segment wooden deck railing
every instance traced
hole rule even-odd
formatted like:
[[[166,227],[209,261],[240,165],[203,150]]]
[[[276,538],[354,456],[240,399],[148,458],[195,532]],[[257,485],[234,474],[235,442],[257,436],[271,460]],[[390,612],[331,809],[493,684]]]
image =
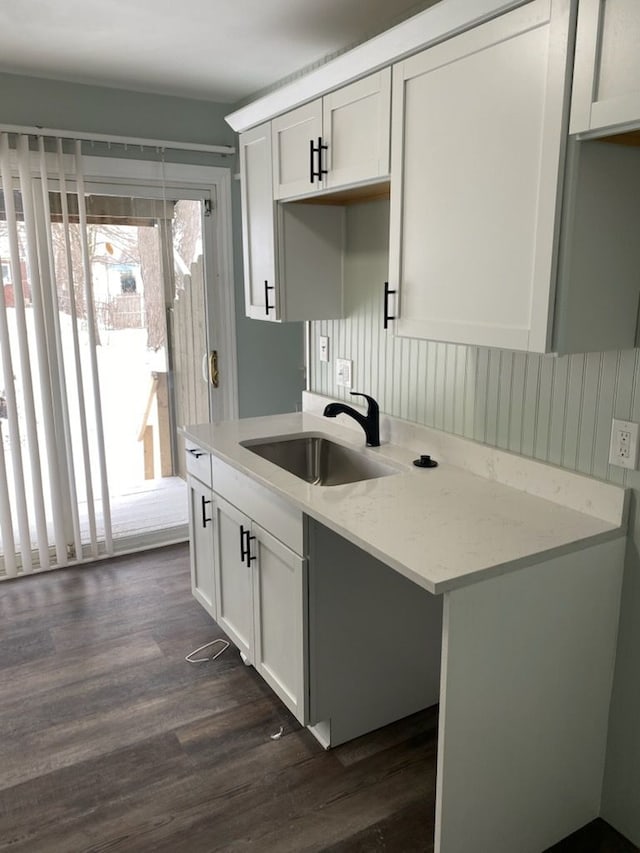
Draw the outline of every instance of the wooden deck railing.
[[[154,479],[155,471],[154,424],[149,422],[155,401],[157,416],[156,421],[159,445],[160,473],[161,477],[173,476],[170,426],[167,372],[153,371],[149,393],[141,426],[138,436],[138,441],[143,442],[144,464],[144,471],[145,479]]]

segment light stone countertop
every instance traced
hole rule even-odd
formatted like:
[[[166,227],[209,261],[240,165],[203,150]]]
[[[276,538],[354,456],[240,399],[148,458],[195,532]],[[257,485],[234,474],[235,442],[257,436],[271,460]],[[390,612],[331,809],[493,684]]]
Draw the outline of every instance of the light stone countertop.
[[[380,448],[365,448],[363,432],[306,412],[184,427],[181,434],[270,490],[435,595],[602,541],[626,535],[625,489],[526,459],[528,478],[549,479],[549,492],[553,493],[555,471],[564,483],[569,478],[574,493],[588,493],[590,484],[613,497],[614,510],[600,517],[524,491],[443,461],[433,469],[419,469],[411,463],[419,453],[409,447],[384,442]],[[351,484],[331,486],[312,486],[240,445],[242,441],[304,433],[321,434],[398,467],[398,474]],[[423,436],[436,433],[427,429],[420,439],[421,452],[430,452]],[[481,445],[458,438],[477,453]],[[517,464],[520,457],[503,453]]]

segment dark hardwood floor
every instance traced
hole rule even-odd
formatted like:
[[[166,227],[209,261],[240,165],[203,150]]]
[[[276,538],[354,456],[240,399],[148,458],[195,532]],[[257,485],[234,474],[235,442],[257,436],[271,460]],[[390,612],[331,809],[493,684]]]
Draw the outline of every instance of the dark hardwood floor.
[[[233,646],[213,663],[190,665],[183,656],[222,633],[190,595],[187,546],[177,546],[80,568],[57,571],[0,585],[0,850],[29,853],[77,853],[81,851],[156,851],[196,853],[214,851],[328,851],[332,853],[432,851],[437,715],[433,708],[326,753],[283,707],[252,669],[243,665]],[[600,820],[553,848],[553,853],[626,853],[637,850]]]

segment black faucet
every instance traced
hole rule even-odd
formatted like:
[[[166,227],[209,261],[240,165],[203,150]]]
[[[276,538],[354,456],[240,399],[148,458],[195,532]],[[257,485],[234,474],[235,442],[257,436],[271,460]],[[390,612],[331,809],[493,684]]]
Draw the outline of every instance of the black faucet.
[[[367,413],[365,417],[351,407],[343,403],[334,402],[327,405],[323,411],[324,416],[334,418],[339,414],[343,413],[348,415],[355,419],[362,427],[365,433],[367,446],[375,447],[380,446],[379,427],[379,407],[377,402],[371,397],[365,394],[358,392],[349,392],[354,396],[360,396],[366,398],[368,405]]]

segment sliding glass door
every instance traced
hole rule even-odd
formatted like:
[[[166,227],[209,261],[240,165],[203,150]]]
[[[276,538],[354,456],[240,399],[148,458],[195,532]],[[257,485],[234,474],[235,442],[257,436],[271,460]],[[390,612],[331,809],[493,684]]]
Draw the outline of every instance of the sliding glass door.
[[[0,134],[0,254],[2,281],[0,304],[0,579],[183,537],[186,529],[186,503],[177,425],[210,419],[209,376],[200,366],[209,366],[205,285],[205,213],[211,206],[206,193],[147,188],[85,185],[79,146],[70,158],[59,142],[54,156],[40,141],[36,151],[26,138],[12,140]]]

